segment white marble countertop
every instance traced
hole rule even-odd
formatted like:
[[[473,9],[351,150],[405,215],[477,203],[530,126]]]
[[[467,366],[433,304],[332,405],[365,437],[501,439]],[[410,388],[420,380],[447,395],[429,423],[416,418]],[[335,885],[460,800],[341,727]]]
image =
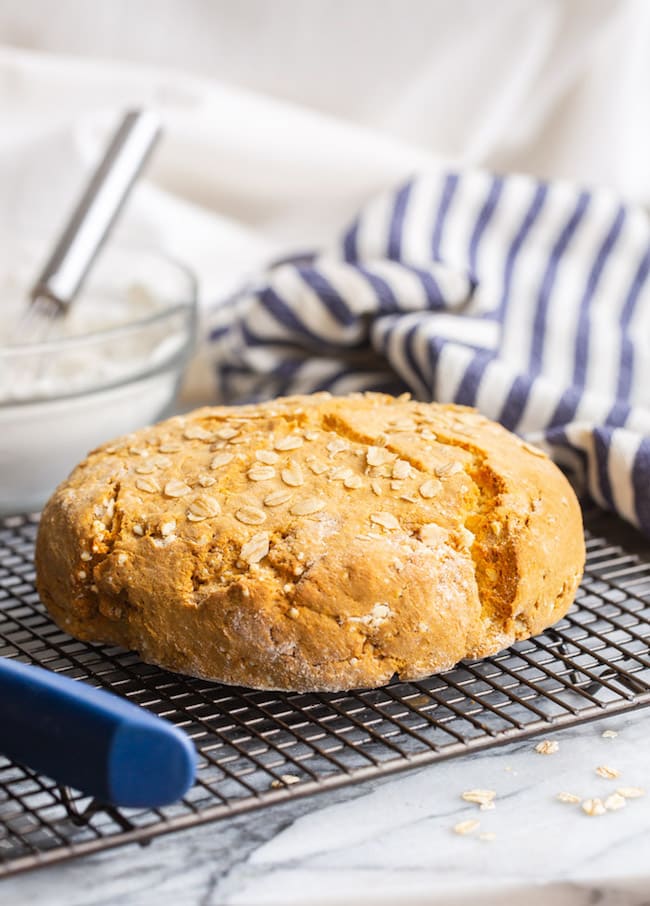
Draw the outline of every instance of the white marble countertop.
[[[531,740],[273,808],[160,838],[145,848],[125,847],[9,879],[0,884],[0,902],[7,905],[32,903],[56,906],[200,906],[275,904],[302,906],[333,904],[484,906],[503,903],[563,906],[641,906],[650,902],[650,709],[554,733],[560,749],[554,755],[538,755]],[[628,801],[625,808],[597,817],[585,815],[578,805],[559,802],[555,797],[561,791],[602,799],[622,786],[648,787],[648,796]],[[461,792],[478,787],[497,791],[496,807],[486,812],[460,799]],[[470,818],[480,819],[480,830],[466,837],[454,833],[453,825]],[[620,778],[606,781],[594,772],[600,764],[620,770]],[[604,730],[616,730],[616,738],[603,738]],[[496,834],[495,840],[480,839],[479,833]]]

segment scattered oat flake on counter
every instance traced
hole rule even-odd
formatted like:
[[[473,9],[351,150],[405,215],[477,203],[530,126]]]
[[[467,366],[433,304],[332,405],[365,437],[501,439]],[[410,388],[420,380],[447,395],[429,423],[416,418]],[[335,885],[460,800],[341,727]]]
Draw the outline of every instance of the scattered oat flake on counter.
[[[566,791],[563,791],[558,793],[556,797],[558,801],[565,803],[573,804],[577,804],[581,802],[581,797]]]
[[[617,779],[620,775],[620,771],[614,768],[604,765],[596,767],[595,772],[598,776],[604,779]]]
[[[540,754],[545,755],[551,755],[557,753],[559,749],[559,743],[554,740],[544,740],[535,745],[535,751]]]
[[[480,822],[475,819],[469,819],[458,823],[453,828],[453,832],[459,835],[467,835],[472,833],[480,827]]]
[[[496,796],[496,791],[485,789],[472,789],[462,793],[461,797],[464,801],[478,804],[482,810],[486,810],[493,809],[495,806],[494,800]]]
[[[480,841],[490,842],[495,841],[497,836],[495,832],[486,832],[479,834]]]
[[[583,811],[590,816],[600,816],[606,814],[606,810],[605,806],[600,798],[591,798],[583,801],[581,806]]]
[[[617,737],[619,735],[617,731],[611,730],[606,730],[601,734],[602,738],[609,739],[613,739]]]
[[[271,782],[271,787],[276,789],[291,785],[299,782],[300,778],[296,775],[290,774],[282,774],[279,779],[276,779]]]
[[[621,787],[617,788],[616,792],[621,796],[626,799],[630,799],[639,798],[645,796],[645,789],[638,787],[629,786],[627,787]]]
[[[615,811],[625,807],[627,803],[626,799],[618,793],[614,793],[607,797],[604,802],[605,808],[609,811]]]

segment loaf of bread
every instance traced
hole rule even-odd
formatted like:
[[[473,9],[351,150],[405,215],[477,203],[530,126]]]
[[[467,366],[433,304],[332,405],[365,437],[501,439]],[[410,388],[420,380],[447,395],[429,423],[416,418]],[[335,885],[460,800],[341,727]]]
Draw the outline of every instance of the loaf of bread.
[[[415,680],[454,666],[461,659],[488,656],[551,625],[568,611],[583,571],[584,546],[580,507],[566,478],[544,454],[469,408],[416,402],[373,393],[339,398],[321,394],[234,408],[204,408],[131,434],[92,452],[57,490],[43,511],[37,543],[37,583],[40,596],[59,626],[79,639],[113,643],[137,651],[145,661],[194,676],[262,689],[293,690],[342,690],[386,684],[393,676]]]

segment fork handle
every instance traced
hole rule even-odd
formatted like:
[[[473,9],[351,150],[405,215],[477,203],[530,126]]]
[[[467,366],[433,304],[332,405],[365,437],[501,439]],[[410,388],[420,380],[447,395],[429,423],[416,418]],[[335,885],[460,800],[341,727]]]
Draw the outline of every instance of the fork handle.
[[[56,313],[64,313],[79,291],[87,274],[124,204],[134,183],[149,157],[161,134],[161,124],[158,116],[151,111],[134,110],[126,113],[65,226],[55,246],[30,291],[30,300],[49,299],[56,305]]]

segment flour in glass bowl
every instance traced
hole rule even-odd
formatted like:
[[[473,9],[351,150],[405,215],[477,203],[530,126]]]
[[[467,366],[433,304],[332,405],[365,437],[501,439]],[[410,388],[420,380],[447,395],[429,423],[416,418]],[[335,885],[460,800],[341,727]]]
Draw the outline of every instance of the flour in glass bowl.
[[[84,300],[84,304],[73,305],[68,314],[53,321],[44,340],[48,346],[64,339],[80,339],[79,345],[71,345],[59,353],[49,349],[40,357],[31,355],[24,361],[0,356],[0,403],[77,393],[100,384],[114,383],[140,368],[145,360],[153,357],[164,358],[167,346],[177,345],[177,338],[167,338],[154,330],[137,332],[134,336],[118,337],[102,342],[98,336],[92,343],[83,342],[83,338],[150,318],[160,310],[160,306],[142,284],[128,287],[126,299],[104,306],[99,304],[100,300]],[[6,277],[0,284],[3,313],[0,329],[0,347],[20,345],[24,342],[19,330],[27,305],[14,281]]]
[[[107,254],[95,279],[64,319],[56,322],[46,345],[38,348],[7,343],[16,340],[16,322],[24,310],[27,282],[13,271],[0,278],[0,515],[37,510],[85,453],[101,443],[155,421],[169,412],[193,338],[195,315],[194,285],[187,273],[165,257],[153,253],[118,251]]]

